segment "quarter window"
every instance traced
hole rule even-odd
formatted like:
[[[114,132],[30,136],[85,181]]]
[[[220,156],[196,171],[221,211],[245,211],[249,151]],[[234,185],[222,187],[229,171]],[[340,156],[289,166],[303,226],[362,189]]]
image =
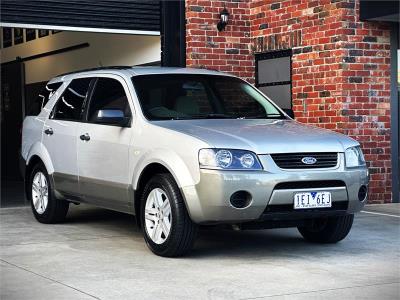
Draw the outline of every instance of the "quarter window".
[[[130,117],[131,115],[128,100],[124,89],[121,83],[117,80],[110,78],[98,78],[95,86],[93,94],[92,94],[88,111],[88,121],[91,122],[96,123],[96,117],[99,110],[119,110],[123,112],[125,117]]]
[[[77,121],[81,120],[82,112],[84,108],[84,103],[90,86],[91,78],[74,79],[60,97],[54,109],[53,114],[53,119]]]

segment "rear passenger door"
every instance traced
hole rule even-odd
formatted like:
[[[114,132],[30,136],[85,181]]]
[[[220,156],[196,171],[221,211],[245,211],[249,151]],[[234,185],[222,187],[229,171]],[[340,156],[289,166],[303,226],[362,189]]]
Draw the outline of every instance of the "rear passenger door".
[[[130,120],[132,116],[131,108],[128,99],[128,88],[125,82],[119,76],[113,77],[101,77],[97,78],[85,113],[86,122],[79,125],[77,138],[79,179],[80,189],[85,201],[100,206],[116,210],[127,212],[130,208],[129,203],[129,197],[130,177],[128,171],[129,161],[129,149],[132,133],[130,126],[130,121],[123,125],[117,123],[103,122],[97,117],[100,115],[106,115],[108,113],[119,112],[123,113],[124,117]]]
[[[42,141],[50,156],[54,169],[53,177],[56,190],[68,198],[73,199],[80,196],[79,195],[77,156],[77,145],[76,140],[77,130],[83,115],[83,111],[85,106],[85,102],[87,98],[92,80],[91,78],[73,79],[56,102],[48,118],[45,123],[43,130]]]

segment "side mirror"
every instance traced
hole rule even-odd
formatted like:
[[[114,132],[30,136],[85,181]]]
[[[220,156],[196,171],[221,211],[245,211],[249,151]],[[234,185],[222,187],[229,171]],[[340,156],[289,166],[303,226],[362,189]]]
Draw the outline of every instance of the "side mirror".
[[[95,118],[95,123],[98,123],[108,125],[114,125],[123,127],[127,127],[130,121],[130,117],[125,117],[125,113],[121,110],[115,109],[103,109],[105,110],[100,110],[96,111]]]
[[[283,110],[287,115],[293,119],[295,119],[294,111],[291,109],[283,109]]]

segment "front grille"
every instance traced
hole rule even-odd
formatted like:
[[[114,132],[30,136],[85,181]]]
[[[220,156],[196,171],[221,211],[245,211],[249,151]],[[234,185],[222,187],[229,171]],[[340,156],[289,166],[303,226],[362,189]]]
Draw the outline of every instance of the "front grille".
[[[324,168],[329,168],[337,166],[338,153],[331,153],[325,152],[327,153],[295,153],[275,154],[271,154],[271,156],[274,161],[280,168],[285,169],[301,169]],[[306,164],[301,161],[305,157],[312,157],[316,159],[316,162],[313,164]]]
[[[275,190],[292,189],[310,189],[321,188],[342,187],[346,187],[345,183],[343,181],[339,180],[326,180],[322,181],[300,181],[286,182],[278,183],[274,188]]]
[[[332,207],[324,208],[322,208],[294,209],[293,204],[275,205],[271,205],[267,206],[264,212],[264,214],[269,213],[285,213],[306,211],[307,212],[319,212],[328,211],[343,210],[347,210],[348,206],[348,201],[340,201],[338,202],[332,202]]]

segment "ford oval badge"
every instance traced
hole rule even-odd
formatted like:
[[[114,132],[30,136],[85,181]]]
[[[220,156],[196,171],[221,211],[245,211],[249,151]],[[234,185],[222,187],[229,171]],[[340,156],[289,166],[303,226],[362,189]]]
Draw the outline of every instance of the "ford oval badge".
[[[317,159],[313,157],[304,157],[301,159],[302,163],[303,163],[307,165],[311,165],[316,163],[317,161]]]

